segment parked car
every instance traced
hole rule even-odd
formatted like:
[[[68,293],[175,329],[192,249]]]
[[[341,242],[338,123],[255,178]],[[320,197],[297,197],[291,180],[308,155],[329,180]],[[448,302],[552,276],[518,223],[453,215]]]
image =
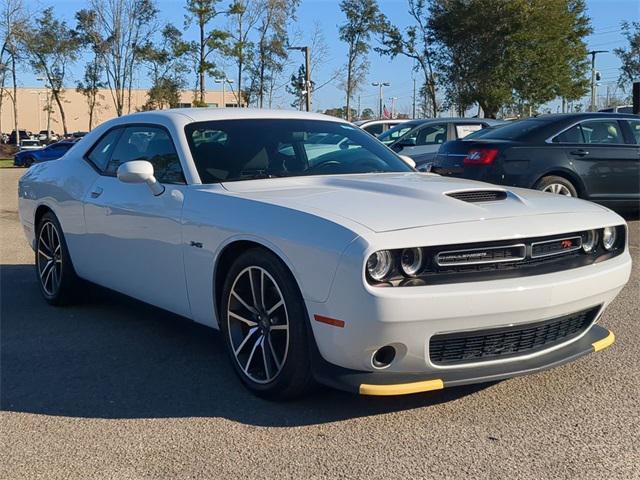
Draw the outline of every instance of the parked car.
[[[25,139],[20,142],[19,148],[19,152],[31,152],[36,150],[40,150],[42,147],[40,144],[39,140],[35,139]]]
[[[471,383],[491,381],[551,368],[609,346],[615,336],[596,322],[630,277],[631,262],[624,219],[604,207],[572,198],[416,172],[395,153],[358,128],[340,119],[305,112],[238,109],[184,109],[137,113],[109,120],[90,133],[59,161],[33,165],[19,181],[19,215],[27,237],[34,250],[39,287],[45,300],[54,305],[69,303],[82,292],[81,278],[221,330],[230,361],[243,384],[258,395],[281,399],[302,394],[316,381],[361,394],[386,395],[414,393]],[[309,137],[338,134],[349,141],[349,149],[338,146],[309,162],[306,152]]]
[[[640,120],[639,116],[611,113],[581,113],[548,115],[517,121],[490,132],[480,138],[445,143],[440,150],[433,163],[431,171],[443,175],[480,180],[502,185],[532,188],[548,192],[587,199],[615,206],[637,206],[640,201]]]
[[[413,159],[419,169],[432,161],[441,145],[448,140],[460,139],[473,132],[490,126],[504,123],[503,121],[483,118],[438,118],[434,119],[417,120],[412,122],[414,127],[388,146],[392,149]]]
[[[59,137],[55,132],[51,131],[47,132],[47,130],[41,130],[38,135],[38,139],[41,143],[46,144],[59,141]]]
[[[43,148],[39,144],[37,149],[27,150],[18,152],[14,157],[14,166],[20,166],[29,167],[35,163],[58,159],[64,155],[76,143],[67,141],[56,142]],[[39,142],[36,140],[31,140],[31,142]]]
[[[401,124],[407,121],[402,119],[381,119],[379,120],[365,120],[357,121],[353,122],[353,123],[369,133],[377,137],[389,129]]]
[[[32,135],[30,131],[20,129],[18,137],[19,141],[18,143],[20,143],[24,140],[32,140]],[[8,143],[11,144],[15,145],[16,143],[16,132],[14,129],[9,136],[9,138]]]

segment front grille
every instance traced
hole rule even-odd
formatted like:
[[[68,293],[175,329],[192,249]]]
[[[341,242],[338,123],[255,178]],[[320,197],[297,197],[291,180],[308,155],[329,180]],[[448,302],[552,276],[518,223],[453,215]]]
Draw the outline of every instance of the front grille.
[[[578,336],[588,328],[594,320],[600,308],[600,306],[558,318],[545,321],[509,327],[494,328],[490,329],[442,334],[432,336],[429,342],[429,354],[431,362],[436,365],[446,366],[509,358],[534,353],[555,346]]]
[[[446,195],[452,198],[470,203],[488,202],[502,200],[506,199],[507,195],[506,191],[494,190],[475,190],[471,191],[463,191],[447,193]]]

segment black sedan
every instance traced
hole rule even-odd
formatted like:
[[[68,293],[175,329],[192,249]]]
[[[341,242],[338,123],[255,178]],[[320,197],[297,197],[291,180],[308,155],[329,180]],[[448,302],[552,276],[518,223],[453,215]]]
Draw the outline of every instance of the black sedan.
[[[492,130],[479,137],[448,142],[442,145],[429,170],[437,174],[480,180],[503,185],[531,188],[553,193],[583,198],[614,206],[638,205],[640,201],[640,117],[636,115],[608,113],[582,113],[549,115],[517,121]]]

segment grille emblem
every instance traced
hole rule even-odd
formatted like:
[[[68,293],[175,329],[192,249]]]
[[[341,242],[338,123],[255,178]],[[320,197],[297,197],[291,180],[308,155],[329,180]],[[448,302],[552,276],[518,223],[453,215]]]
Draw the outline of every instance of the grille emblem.
[[[509,262],[519,261],[525,259],[525,255],[526,249],[524,243],[515,245],[467,249],[461,250],[443,251],[438,253],[435,260],[438,266],[451,266]]]

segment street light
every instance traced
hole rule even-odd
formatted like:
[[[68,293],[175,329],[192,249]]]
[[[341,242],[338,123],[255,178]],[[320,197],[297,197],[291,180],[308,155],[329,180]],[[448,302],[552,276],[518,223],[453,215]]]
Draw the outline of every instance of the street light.
[[[222,107],[226,107],[225,83],[228,82],[230,87],[234,80],[228,79],[225,74],[225,76],[221,78],[215,78],[214,80],[222,85]]]
[[[287,50],[295,50],[302,51],[305,56],[305,88],[304,92],[306,101],[306,111],[310,112],[311,108],[311,88],[310,55],[310,49],[307,45],[302,47],[288,47]]]
[[[390,86],[390,82],[372,82],[371,85],[375,87],[379,87],[379,116],[380,120],[382,118],[383,104],[383,87],[386,86]]]
[[[591,79],[591,111],[594,112],[597,110],[596,103],[596,79],[595,60],[596,54],[601,53],[608,53],[608,50],[593,50],[587,53],[591,56],[591,68],[592,72]]]
[[[48,144],[50,140],[50,133],[51,127],[50,129],[51,117],[51,108],[49,94],[49,87],[46,82],[46,79],[42,77],[37,77],[36,80],[44,83],[45,92],[46,96],[47,121],[46,140]],[[39,95],[38,98],[38,104],[40,103],[39,100]],[[40,104],[37,108],[40,109]],[[40,127],[40,121],[39,123],[39,129]]]

